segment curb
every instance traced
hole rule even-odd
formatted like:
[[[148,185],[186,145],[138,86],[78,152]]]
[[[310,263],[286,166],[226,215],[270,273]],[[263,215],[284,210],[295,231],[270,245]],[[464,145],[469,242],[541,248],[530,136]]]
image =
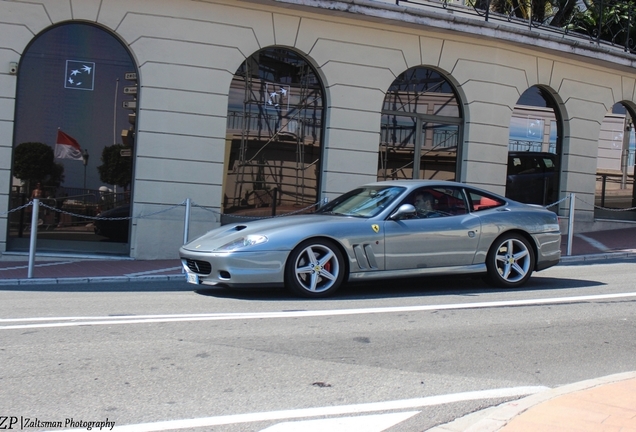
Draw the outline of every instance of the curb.
[[[511,420],[533,407],[558,397],[573,393],[592,389],[599,386],[636,378],[636,372],[626,372],[574,383],[548,390],[517,400],[504,403],[498,406],[488,408],[465,416],[446,424],[429,429],[425,432],[497,432],[507,425]]]
[[[609,251],[600,253],[583,255],[578,255],[562,256],[559,264],[564,264],[582,262],[595,261],[611,259],[627,259],[636,258],[636,252],[632,251]]]
[[[138,282],[182,281],[185,281],[185,277],[182,273],[178,275],[160,275],[154,276],[150,275],[144,276],[114,276],[92,277],[72,277],[50,278],[13,279],[4,279],[0,278],[0,286],[30,285],[59,284],[101,283],[115,283]]]

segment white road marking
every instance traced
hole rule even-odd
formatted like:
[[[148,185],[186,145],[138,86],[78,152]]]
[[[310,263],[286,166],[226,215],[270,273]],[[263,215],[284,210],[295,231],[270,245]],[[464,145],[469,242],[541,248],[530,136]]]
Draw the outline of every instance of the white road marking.
[[[573,303],[630,298],[636,296],[636,292],[566,297],[501,301],[434,305],[348,309],[301,311],[291,311],[244,313],[192,314],[149,315],[111,316],[81,317],[45,317],[0,319],[0,324],[7,323],[28,322],[32,324],[0,325],[0,330],[70,327],[127,324],[143,324],[154,323],[234,320],[294,318],[372,314],[417,312],[441,310],[451,310],[540,305],[564,303]]]
[[[243,423],[269,421],[326,416],[359,414],[391,410],[402,410],[474,400],[504,398],[525,396],[541,392],[550,388],[542,386],[520,386],[522,387],[505,388],[477,391],[402,400],[361,404],[287,410],[242,414],[179,420],[171,420],[158,422],[115,426],[112,431],[123,432],[151,432],[180,429],[216,426]],[[87,431],[83,429],[70,429],[65,432],[72,432]]]
[[[580,238],[588,243],[592,246],[596,248],[604,251],[609,250],[609,248],[599,241],[592,238],[584,235],[582,234],[576,234],[577,237]]]
[[[58,265],[71,264],[75,262],[73,261],[60,261],[58,262],[42,263],[38,264],[34,264],[34,267],[43,267],[54,266]],[[19,266],[0,268],[0,271],[6,271],[11,270],[24,269],[28,268],[28,265],[21,265]]]
[[[178,266],[176,267],[165,268],[153,270],[141,272],[126,274],[123,276],[130,277],[135,277],[149,275],[153,274],[179,270],[183,268],[184,267]]]
[[[410,412],[349,417],[344,417],[328,419],[310,420],[291,422],[285,422],[277,424],[262,430],[259,432],[322,432],[326,431],[333,432],[349,432],[353,431],[376,432],[381,432],[419,413],[419,411],[412,411]]]

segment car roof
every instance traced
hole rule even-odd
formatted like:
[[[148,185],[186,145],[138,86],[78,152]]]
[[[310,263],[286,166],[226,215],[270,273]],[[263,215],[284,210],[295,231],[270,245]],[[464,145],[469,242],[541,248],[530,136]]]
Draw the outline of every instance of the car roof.
[[[409,179],[402,179],[400,180],[395,180],[379,181],[365,184],[364,186],[401,186],[411,188],[411,187],[428,186],[445,186],[468,187],[473,187],[463,183],[453,181],[433,180]]]

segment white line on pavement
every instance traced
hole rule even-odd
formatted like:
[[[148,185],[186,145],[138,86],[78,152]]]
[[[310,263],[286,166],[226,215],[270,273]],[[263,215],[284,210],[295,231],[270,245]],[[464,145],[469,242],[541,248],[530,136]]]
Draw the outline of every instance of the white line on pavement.
[[[322,432],[326,431],[333,432],[349,432],[353,431],[376,432],[381,432],[420,413],[419,411],[411,411],[397,413],[368,415],[360,416],[341,417],[278,423],[272,426],[262,430],[259,432]]]
[[[0,330],[66,327],[129,324],[166,323],[171,322],[242,320],[254,319],[295,318],[326,316],[335,316],[369,314],[417,312],[439,310],[452,310],[486,308],[518,306],[530,306],[563,303],[575,303],[636,297],[636,292],[551,298],[469,303],[392,307],[303,311],[290,311],[246,313],[190,314],[156,315],[104,316],[90,317],[45,317],[0,319],[0,323],[30,322],[32,324],[21,324],[0,326]],[[45,322],[34,324],[32,322]]]
[[[361,404],[276,411],[231,415],[190,419],[163,421],[159,422],[116,426],[112,431],[123,432],[151,432],[180,429],[206,427],[242,423],[325,416],[345,415],[358,414],[391,410],[404,410],[465,401],[526,396],[550,389],[543,386],[520,386],[522,387],[505,388],[477,391],[402,400]],[[78,432],[86,429],[69,429],[65,432]]]
[[[599,250],[605,251],[609,249],[609,248],[599,241],[592,238],[584,235],[582,234],[578,234],[576,235],[579,239],[580,238]]]
[[[59,261],[57,262],[52,262],[46,263],[34,264],[34,267],[43,267],[54,266],[58,265],[71,264],[75,262],[73,261]],[[0,271],[7,271],[12,270],[23,269],[28,268],[28,265],[19,265],[21,266],[8,267],[0,268]]]
[[[126,274],[123,276],[130,277],[135,277],[149,275],[153,274],[166,272],[170,271],[174,271],[182,269],[182,266],[178,266],[176,267],[165,268],[152,270],[141,272]]]

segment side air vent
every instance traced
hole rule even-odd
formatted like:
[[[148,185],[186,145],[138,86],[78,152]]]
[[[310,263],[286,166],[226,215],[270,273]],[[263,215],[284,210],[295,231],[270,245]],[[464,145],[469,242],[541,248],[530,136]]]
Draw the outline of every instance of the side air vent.
[[[363,270],[368,270],[377,269],[378,267],[373,250],[372,246],[369,244],[359,244],[353,246],[354,252],[359,268]]]

